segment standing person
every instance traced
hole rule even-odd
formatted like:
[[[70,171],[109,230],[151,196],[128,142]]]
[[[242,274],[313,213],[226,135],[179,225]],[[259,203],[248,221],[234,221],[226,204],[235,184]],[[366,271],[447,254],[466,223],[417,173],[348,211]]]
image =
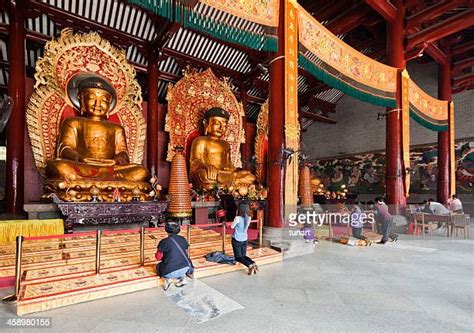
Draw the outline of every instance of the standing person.
[[[393,218],[389,211],[388,206],[384,202],[382,197],[377,197],[375,200],[376,202],[374,206],[377,221],[378,233],[382,233],[383,236],[381,241],[377,244],[385,244],[389,237],[391,229]]]
[[[177,223],[166,223],[165,230],[168,234],[167,238],[161,240],[158,245],[157,251],[155,255],[156,259],[161,262],[157,264],[157,272],[159,276],[166,279],[164,289],[167,290],[170,286],[173,282],[177,287],[181,287],[185,285],[185,276],[192,278],[194,269],[192,262],[186,253],[189,246],[185,238],[179,235],[180,229],[180,225]]]
[[[449,203],[449,207],[452,213],[463,214],[463,207],[462,203],[455,193],[453,196],[452,194],[452,199]]]
[[[351,213],[351,219],[350,221],[352,229],[352,236],[358,239],[365,239],[362,235],[362,230],[364,221],[363,221],[361,217],[362,211],[360,207],[359,206],[359,202],[355,201],[352,208]]]
[[[237,261],[248,267],[248,275],[255,274],[259,270],[256,264],[253,260],[246,256],[246,253],[248,241],[248,236],[247,231],[250,224],[249,207],[248,203],[243,202],[239,204],[238,213],[233,222],[230,228],[234,229],[232,237],[232,246],[235,259]]]

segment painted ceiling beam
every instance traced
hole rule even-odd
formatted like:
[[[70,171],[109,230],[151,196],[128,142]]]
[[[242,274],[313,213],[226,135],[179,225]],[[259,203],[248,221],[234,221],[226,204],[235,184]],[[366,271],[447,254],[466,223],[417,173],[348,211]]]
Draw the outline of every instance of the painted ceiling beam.
[[[465,0],[446,0],[446,1],[438,3],[429,7],[425,8],[424,10],[420,11],[415,14],[408,17],[407,22],[406,28],[408,29],[416,27],[431,20],[435,19],[445,13],[449,11],[458,7],[466,2]]]
[[[447,19],[431,26],[416,33],[408,37],[407,49],[411,49],[422,43],[431,43],[460,31],[474,25],[474,9],[470,9],[462,12]]]
[[[45,3],[37,1],[28,1],[26,4],[27,9],[31,11],[35,15],[39,15],[43,14],[46,15],[59,26],[64,27],[71,27],[72,24],[75,29],[88,33],[92,30],[103,34],[112,42],[114,42],[119,45],[126,46],[135,45],[143,52],[148,44],[148,41],[142,39],[111,27],[100,24],[83,17],[77,15],[51,6]]]
[[[335,17],[345,9],[352,5],[347,2],[348,1],[338,0],[332,2],[328,1],[327,5],[321,8],[317,8],[318,4],[315,0],[311,0],[303,6],[311,13],[313,12],[316,14],[312,15],[320,22],[323,22],[331,19]]]
[[[414,52],[425,52],[429,55],[439,64],[445,64],[447,61],[447,56],[436,44],[432,43],[423,43],[423,44],[415,48],[415,50],[418,49],[418,51],[414,51],[406,48],[405,56],[408,62],[408,60],[416,58],[416,56],[414,56]],[[406,30],[406,34],[415,34],[420,30],[417,28],[411,28]]]
[[[397,9],[387,0],[365,0],[365,3],[369,5],[373,9],[377,12],[388,22],[393,22],[395,19],[397,13]]]
[[[220,73],[226,76],[229,76],[238,80],[238,81],[242,80],[242,73],[213,63],[209,62],[205,60],[196,58],[186,54],[178,52],[178,51],[167,48],[163,48],[162,53],[163,55],[172,57],[176,59],[179,59],[185,62],[205,68],[211,68],[215,71]]]
[[[364,18],[371,13],[371,8],[362,2],[357,4],[333,19],[326,26],[330,31],[336,35],[349,32],[364,22]]]
[[[473,82],[474,80],[474,73],[470,73],[466,74],[453,78],[453,86],[462,86],[469,83],[469,84]]]
[[[452,89],[452,94],[455,94],[463,92],[467,90],[472,89],[474,88],[474,81],[470,81],[472,82],[468,82],[463,85],[459,86],[454,86]]]
[[[331,118],[316,114],[317,113],[314,113],[306,111],[300,111],[300,115],[303,117],[316,121],[329,124],[336,124],[337,122],[337,121]]]
[[[474,41],[472,41],[453,47],[451,54],[454,56],[461,55],[470,51],[474,49]]]
[[[452,70],[454,72],[459,72],[466,68],[468,68],[474,66],[474,57],[470,57],[453,63]]]

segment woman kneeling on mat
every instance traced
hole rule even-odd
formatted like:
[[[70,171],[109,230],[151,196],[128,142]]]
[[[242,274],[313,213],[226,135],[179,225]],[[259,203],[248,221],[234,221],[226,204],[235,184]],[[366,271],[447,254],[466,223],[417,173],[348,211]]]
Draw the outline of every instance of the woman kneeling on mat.
[[[254,261],[248,257],[246,255],[248,240],[247,230],[248,230],[250,224],[249,207],[248,203],[240,203],[238,209],[238,213],[233,222],[230,228],[234,229],[232,237],[232,244],[235,260],[239,262],[248,267],[248,275],[255,274],[259,271],[258,267]]]
[[[178,223],[170,223],[165,224],[165,230],[168,234],[167,238],[161,240],[158,245],[157,251],[155,255],[156,259],[161,262],[157,264],[157,272],[159,276],[166,279],[164,289],[167,290],[173,282],[177,287],[181,287],[185,285],[185,276],[192,278],[194,269],[191,261],[186,253],[189,246],[188,243],[184,237],[178,235],[180,231],[180,227]]]

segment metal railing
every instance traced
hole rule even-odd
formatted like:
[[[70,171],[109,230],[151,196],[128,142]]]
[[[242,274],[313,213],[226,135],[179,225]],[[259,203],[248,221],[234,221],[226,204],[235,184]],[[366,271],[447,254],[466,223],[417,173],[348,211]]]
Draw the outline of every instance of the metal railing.
[[[101,274],[101,253],[104,236],[110,236],[114,234],[135,233],[137,229],[129,230],[97,230],[94,232],[85,232],[72,234],[48,236],[30,237],[17,236],[15,250],[15,290],[13,295],[9,295],[1,300],[8,302],[15,301],[19,299],[21,288],[24,259],[24,242],[51,239],[59,239],[58,247],[49,249],[50,250],[62,250],[62,260],[66,260],[70,259],[70,254],[68,250],[79,251],[79,248],[68,248],[66,241],[68,239],[89,236],[93,239],[95,235],[95,256],[81,256],[82,263],[93,262],[95,263],[93,271],[78,271],[74,273],[95,274]],[[226,241],[227,229],[232,222],[221,222],[223,223],[205,224],[194,225],[195,228],[220,228],[222,252],[225,253],[226,249]],[[162,229],[162,227],[156,228],[149,228],[141,227],[139,230],[139,266],[145,266],[145,247],[146,231]],[[263,219],[251,220],[250,223],[257,223],[258,235],[258,246],[262,248],[263,224]],[[189,225],[186,228],[186,238],[188,242],[188,255],[190,255],[191,244],[193,245],[191,236],[193,226]],[[48,260],[34,263],[34,265],[51,262]]]

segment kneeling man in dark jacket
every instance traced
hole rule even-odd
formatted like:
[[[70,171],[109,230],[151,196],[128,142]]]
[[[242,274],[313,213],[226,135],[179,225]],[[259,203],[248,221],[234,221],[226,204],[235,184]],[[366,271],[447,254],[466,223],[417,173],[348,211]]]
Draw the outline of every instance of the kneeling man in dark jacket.
[[[186,252],[189,246],[185,238],[179,235],[180,227],[178,223],[167,223],[164,230],[168,233],[168,237],[160,241],[155,256],[158,261],[162,261],[157,264],[157,272],[159,276],[166,279],[165,288],[166,291],[173,282],[178,287],[185,285],[185,276],[192,278],[194,269],[191,261]]]

